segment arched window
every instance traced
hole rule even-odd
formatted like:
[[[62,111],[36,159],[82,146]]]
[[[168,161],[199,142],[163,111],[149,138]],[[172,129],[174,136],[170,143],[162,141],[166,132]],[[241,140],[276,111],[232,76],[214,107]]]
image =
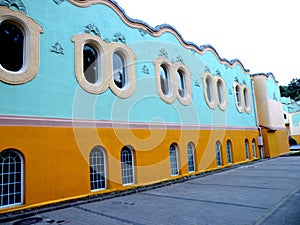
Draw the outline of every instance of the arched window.
[[[161,65],[160,68],[160,83],[161,89],[164,95],[168,95],[169,91],[169,80],[168,82],[169,76],[168,71],[166,66],[165,65]]]
[[[244,104],[246,113],[250,114],[251,112],[252,107],[251,104],[250,93],[248,87],[245,85],[243,85],[243,90]]]
[[[215,109],[218,104],[216,93],[217,92],[216,87],[215,77],[212,74],[208,73],[205,72],[202,76],[203,76],[203,87],[205,100],[207,104],[211,109]]]
[[[250,159],[249,154],[249,142],[247,138],[245,141],[245,147],[246,159],[249,160]]]
[[[181,70],[177,70],[178,87],[178,91],[179,95],[183,98],[186,96],[185,81],[184,72]]]
[[[15,23],[13,21],[5,20],[0,25],[0,63],[3,68],[9,71],[16,72],[22,69],[23,65],[24,51],[24,38],[23,29]]]
[[[218,100],[221,105],[224,104],[224,84],[221,79],[218,79],[217,83],[218,99]]]
[[[206,95],[209,102],[212,103],[214,100],[213,85],[212,79],[210,77],[206,77],[205,81],[206,83]]]
[[[192,98],[192,89],[191,85],[190,72],[188,68],[183,63],[179,62],[172,62],[168,59],[163,57],[156,58],[153,63],[155,67],[156,83],[157,90],[159,95],[162,100],[171,105],[177,98],[179,102],[183,105],[190,105]]]
[[[232,148],[231,141],[229,140],[227,140],[226,144],[226,148],[227,158],[228,164],[232,164],[233,160],[232,159]]]
[[[133,155],[132,150],[128,147],[126,146],[122,148],[121,153],[121,161],[122,179],[122,184],[124,185],[133,184],[134,182],[134,168]]]
[[[113,71],[114,83],[115,83],[117,87],[121,89],[125,87],[126,83],[126,70],[125,66],[124,57],[119,53],[114,53],[113,56]]]
[[[236,103],[239,108],[243,107],[242,106],[241,97],[241,90],[239,85],[236,85],[235,88],[235,93]]]
[[[256,147],[256,142],[254,138],[252,141],[252,145],[253,157],[256,158],[257,158]]]
[[[243,90],[244,99],[245,107],[248,108],[249,108],[249,103],[248,94],[248,90],[249,89],[245,88]]]
[[[221,77],[217,76],[215,76],[216,81],[216,85],[218,101],[218,105],[221,110],[226,110],[228,104],[228,100],[226,94],[226,87],[225,82]]]
[[[22,12],[5,7],[0,7],[0,80],[10,84],[23,84],[33,79],[37,74],[39,69],[40,53],[40,35],[43,31],[42,27],[39,25],[31,18]]]
[[[92,84],[95,84],[98,80],[98,64],[99,66],[98,59],[99,57],[97,51],[93,46],[89,44],[85,44],[83,48],[83,58],[84,76],[87,81]]]
[[[222,157],[221,148],[221,144],[218,140],[216,143],[215,149],[216,147],[216,158],[217,166],[221,166],[223,165],[222,162]]]
[[[98,147],[94,147],[90,153],[89,157],[90,169],[90,184],[91,190],[96,190],[105,189],[106,187],[106,166],[105,155],[104,150],[100,147],[96,146]]]
[[[22,155],[13,150],[8,150],[0,153],[0,208],[5,207],[13,206],[15,205],[19,205],[23,203],[23,168],[24,168]]]
[[[171,175],[174,176],[178,175],[179,174],[178,171],[178,165],[177,150],[177,146],[176,144],[172,144],[170,147],[170,161]]]
[[[187,150],[188,162],[188,171],[190,172],[194,172],[195,170],[195,166],[194,161],[195,163],[194,156],[194,145],[191,143],[190,142],[187,146]]]

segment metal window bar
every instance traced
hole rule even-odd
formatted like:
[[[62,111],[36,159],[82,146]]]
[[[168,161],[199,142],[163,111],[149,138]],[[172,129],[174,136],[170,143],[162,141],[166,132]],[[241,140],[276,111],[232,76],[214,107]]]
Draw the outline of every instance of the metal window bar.
[[[170,151],[170,159],[171,175],[173,176],[178,175],[178,169],[177,160],[177,156],[176,147],[172,145],[171,144]]]
[[[126,148],[122,150],[121,154],[121,158],[122,176],[122,183],[125,184],[130,184],[134,183],[133,170],[133,163],[132,154],[130,150]]]
[[[17,205],[22,204],[23,198],[22,199],[23,194],[22,185],[22,176],[23,170],[22,172],[23,165],[21,157],[16,152],[10,151],[0,154],[0,181],[1,182],[0,189],[0,208],[4,207]]]
[[[102,150],[100,149],[95,149],[94,151],[93,149],[90,155],[90,182],[91,190],[95,190],[104,189],[106,188],[106,176],[105,171],[106,167],[105,162],[105,156]]]
[[[226,148],[227,154],[228,164],[232,164],[231,148],[231,143],[232,142],[228,141],[226,143]]]
[[[188,170],[189,172],[193,172],[195,171],[194,160],[194,149],[192,145],[190,143],[187,148],[188,158]]]
[[[217,166],[222,166],[221,150],[221,146],[219,142],[217,142],[216,145],[216,156]]]

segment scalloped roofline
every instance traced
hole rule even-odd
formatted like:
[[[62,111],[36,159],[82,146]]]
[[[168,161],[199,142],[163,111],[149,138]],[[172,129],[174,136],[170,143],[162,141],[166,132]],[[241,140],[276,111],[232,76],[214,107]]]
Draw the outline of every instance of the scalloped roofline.
[[[271,76],[275,82],[278,83],[279,83],[276,79],[273,73],[271,72],[267,73],[259,73],[249,75],[252,77],[259,76],[263,76],[267,77],[268,80]]]
[[[107,6],[113,9],[127,25],[133,28],[137,28],[143,30],[147,32],[154,37],[158,37],[167,32],[172,33],[178,40],[182,46],[188,49],[193,50],[197,52],[202,55],[207,51],[211,51],[216,57],[221,64],[226,64],[232,68],[236,65],[240,66],[244,72],[248,74],[250,70],[245,68],[241,61],[238,59],[229,60],[225,58],[222,58],[213,46],[209,44],[198,46],[193,42],[185,41],[180,33],[172,26],[168,24],[164,24],[158,25],[154,28],[145,22],[141,20],[135,19],[130,18],[126,13],[124,9],[120,7],[116,1],[112,0],[69,0],[67,1],[76,6],[84,8],[97,4],[102,4]]]

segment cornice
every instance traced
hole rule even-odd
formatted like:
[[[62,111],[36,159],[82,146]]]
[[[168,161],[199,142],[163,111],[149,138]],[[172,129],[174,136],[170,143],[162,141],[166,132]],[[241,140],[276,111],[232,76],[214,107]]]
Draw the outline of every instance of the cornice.
[[[119,6],[117,2],[113,0],[67,0],[72,4],[78,7],[83,7],[81,8],[89,7],[93,5],[100,4],[105,5],[113,9],[119,16],[123,21],[125,23],[130,27],[139,29],[146,32],[155,37],[158,37],[167,32],[172,33],[178,40],[182,46],[193,51],[195,51],[202,55],[207,51],[211,51],[216,57],[220,63],[233,67],[236,65],[238,65],[242,68],[244,72],[248,74],[251,71],[248,69],[246,69],[239,59],[229,60],[225,58],[221,58],[217,51],[212,45],[208,44],[203,45],[199,46],[192,42],[185,41],[180,33],[172,26],[168,24],[162,24],[155,27],[152,27],[144,21],[130,18],[123,9]]]
[[[267,79],[272,78],[273,78],[273,79],[275,83],[279,83],[276,79],[273,73],[269,72],[270,73],[261,73],[253,74],[249,75],[252,77],[259,76],[265,76]]]
[[[32,117],[28,116],[12,116],[0,115],[0,126],[19,127],[54,127],[77,128],[102,128],[125,129],[147,129],[180,130],[198,130],[196,131],[205,130],[220,130],[247,131],[245,130],[254,131],[258,129],[258,128],[254,126],[240,126],[218,125],[192,124],[184,124],[166,123],[144,122],[130,122],[118,121],[96,120],[73,119],[61,118]]]

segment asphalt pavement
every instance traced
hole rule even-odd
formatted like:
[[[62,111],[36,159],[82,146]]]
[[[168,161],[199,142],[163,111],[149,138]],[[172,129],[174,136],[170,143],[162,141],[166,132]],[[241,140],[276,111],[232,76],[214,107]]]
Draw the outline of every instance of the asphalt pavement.
[[[247,224],[300,225],[300,156],[296,157],[281,157],[253,162],[245,165],[241,165],[228,170],[223,170],[193,177],[184,181],[165,186],[118,197],[86,203],[74,204],[69,207],[43,212],[36,211],[36,214],[26,218],[20,218],[14,221],[4,222],[9,225],[44,224],[97,225],[108,224],[133,224],[137,225],[148,224],[185,224],[210,225],[229,224],[240,225]]]

